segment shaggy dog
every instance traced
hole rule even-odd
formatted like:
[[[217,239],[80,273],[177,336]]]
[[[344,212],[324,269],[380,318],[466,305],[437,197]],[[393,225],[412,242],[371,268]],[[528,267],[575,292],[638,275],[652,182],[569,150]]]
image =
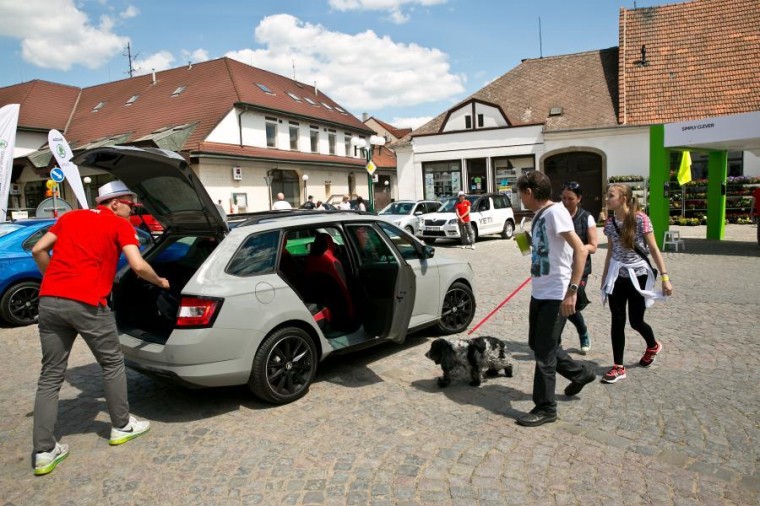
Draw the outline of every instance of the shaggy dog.
[[[483,372],[489,376],[497,376],[500,369],[504,369],[505,377],[512,377],[512,365],[509,363],[504,342],[494,337],[477,337],[470,340],[457,339],[449,340],[439,338],[434,340],[425,356],[441,366],[444,375],[438,379],[438,385],[443,388],[450,384],[452,377],[461,376],[470,377],[470,386],[480,386]]]

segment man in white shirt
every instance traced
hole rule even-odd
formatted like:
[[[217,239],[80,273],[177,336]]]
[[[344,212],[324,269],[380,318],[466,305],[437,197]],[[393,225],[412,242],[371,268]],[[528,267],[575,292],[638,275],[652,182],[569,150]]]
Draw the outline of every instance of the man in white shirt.
[[[338,206],[339,209],[344,210],[351,210],[350,197],[347,195],[345,195],[342,200],[342,201]]]
[[[516,185],[523,205],[535,213],[532,228],[532,259],[531,263],[532,291],[529,309],[529,347],[533,350],[536,362],[534,375],[533,396],[535,407],[528,413],[517,419],[519,425],[530,427],[557,421],[557,406],[555,390],[557,373],[571,381],[564,391],[567,396],[577,395],[585,386],[596,378],[592,368],[572,359],[561,346],[560,337],[568,316],[574,314],[578,289],[582,276],[587,252],[580,238],[576,235],[570,214],[564,206],[550,200],[552,189],[549,177],[538,171],[533,171],[519,178]]]
[[[277,200],[272,206],[272,210],[291,210],[292,208],[291,204],[285,200],[285,197],[283,193],[277,193]]]

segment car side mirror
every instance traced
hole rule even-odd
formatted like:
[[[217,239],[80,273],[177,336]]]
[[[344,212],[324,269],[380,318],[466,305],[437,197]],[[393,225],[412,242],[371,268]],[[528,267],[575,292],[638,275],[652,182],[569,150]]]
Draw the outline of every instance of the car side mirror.
[[[424,245],[422,249],[422,258],[424,259],[429,258],[433,258],[434,257],[435,249],[433,246],[428,245]]]

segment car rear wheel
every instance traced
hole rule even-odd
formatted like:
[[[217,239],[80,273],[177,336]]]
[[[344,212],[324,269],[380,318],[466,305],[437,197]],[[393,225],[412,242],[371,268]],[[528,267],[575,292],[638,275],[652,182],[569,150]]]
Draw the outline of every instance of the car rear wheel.
[[[443,301],[440,320],[437,327],[442,334],[455,334],[464,331],[473,319],[475,312],[476,304],[473,292],[466,284],[459,282],[455,282],[449,288],[445,296]]]
[[[274,332],[265,339],[254,357],[252,373],[249,383],[249,387],[256,396],[265,401],[277,404],[286,404],[294,401],[306,394],[315,375],[317,362],[317,354],[315,345],[308,333],[298,327],[285,327]]]
[[[412,226],[407,225],[404,229],[407,232],[411,235],[414,236],[415,234],[414,230]]]
[[[39,290],[40,284],[33,281],[25,281],[10,287],[5,293],[0,300],[0,316],[8,323],[15,326],[23,326],[36,323],[38,319]]]
[[[502,231],[501,236],[504,239],[510,239],[514,234],[514,223],[510,220],[506,220]]]

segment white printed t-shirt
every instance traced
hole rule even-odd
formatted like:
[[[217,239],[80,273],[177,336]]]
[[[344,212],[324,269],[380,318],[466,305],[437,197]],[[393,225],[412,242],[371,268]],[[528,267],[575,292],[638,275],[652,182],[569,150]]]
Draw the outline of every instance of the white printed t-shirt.
[[[560,300],[564,299],[572,275],[573,249],[560,234],[564,232],[574,231],[574,226],[570,214],[562,204],[554,203],[545,209],[538,219],[534,219],[532,230],[532,253],[531,260],[532,294],[533,298],[541,300]]]

